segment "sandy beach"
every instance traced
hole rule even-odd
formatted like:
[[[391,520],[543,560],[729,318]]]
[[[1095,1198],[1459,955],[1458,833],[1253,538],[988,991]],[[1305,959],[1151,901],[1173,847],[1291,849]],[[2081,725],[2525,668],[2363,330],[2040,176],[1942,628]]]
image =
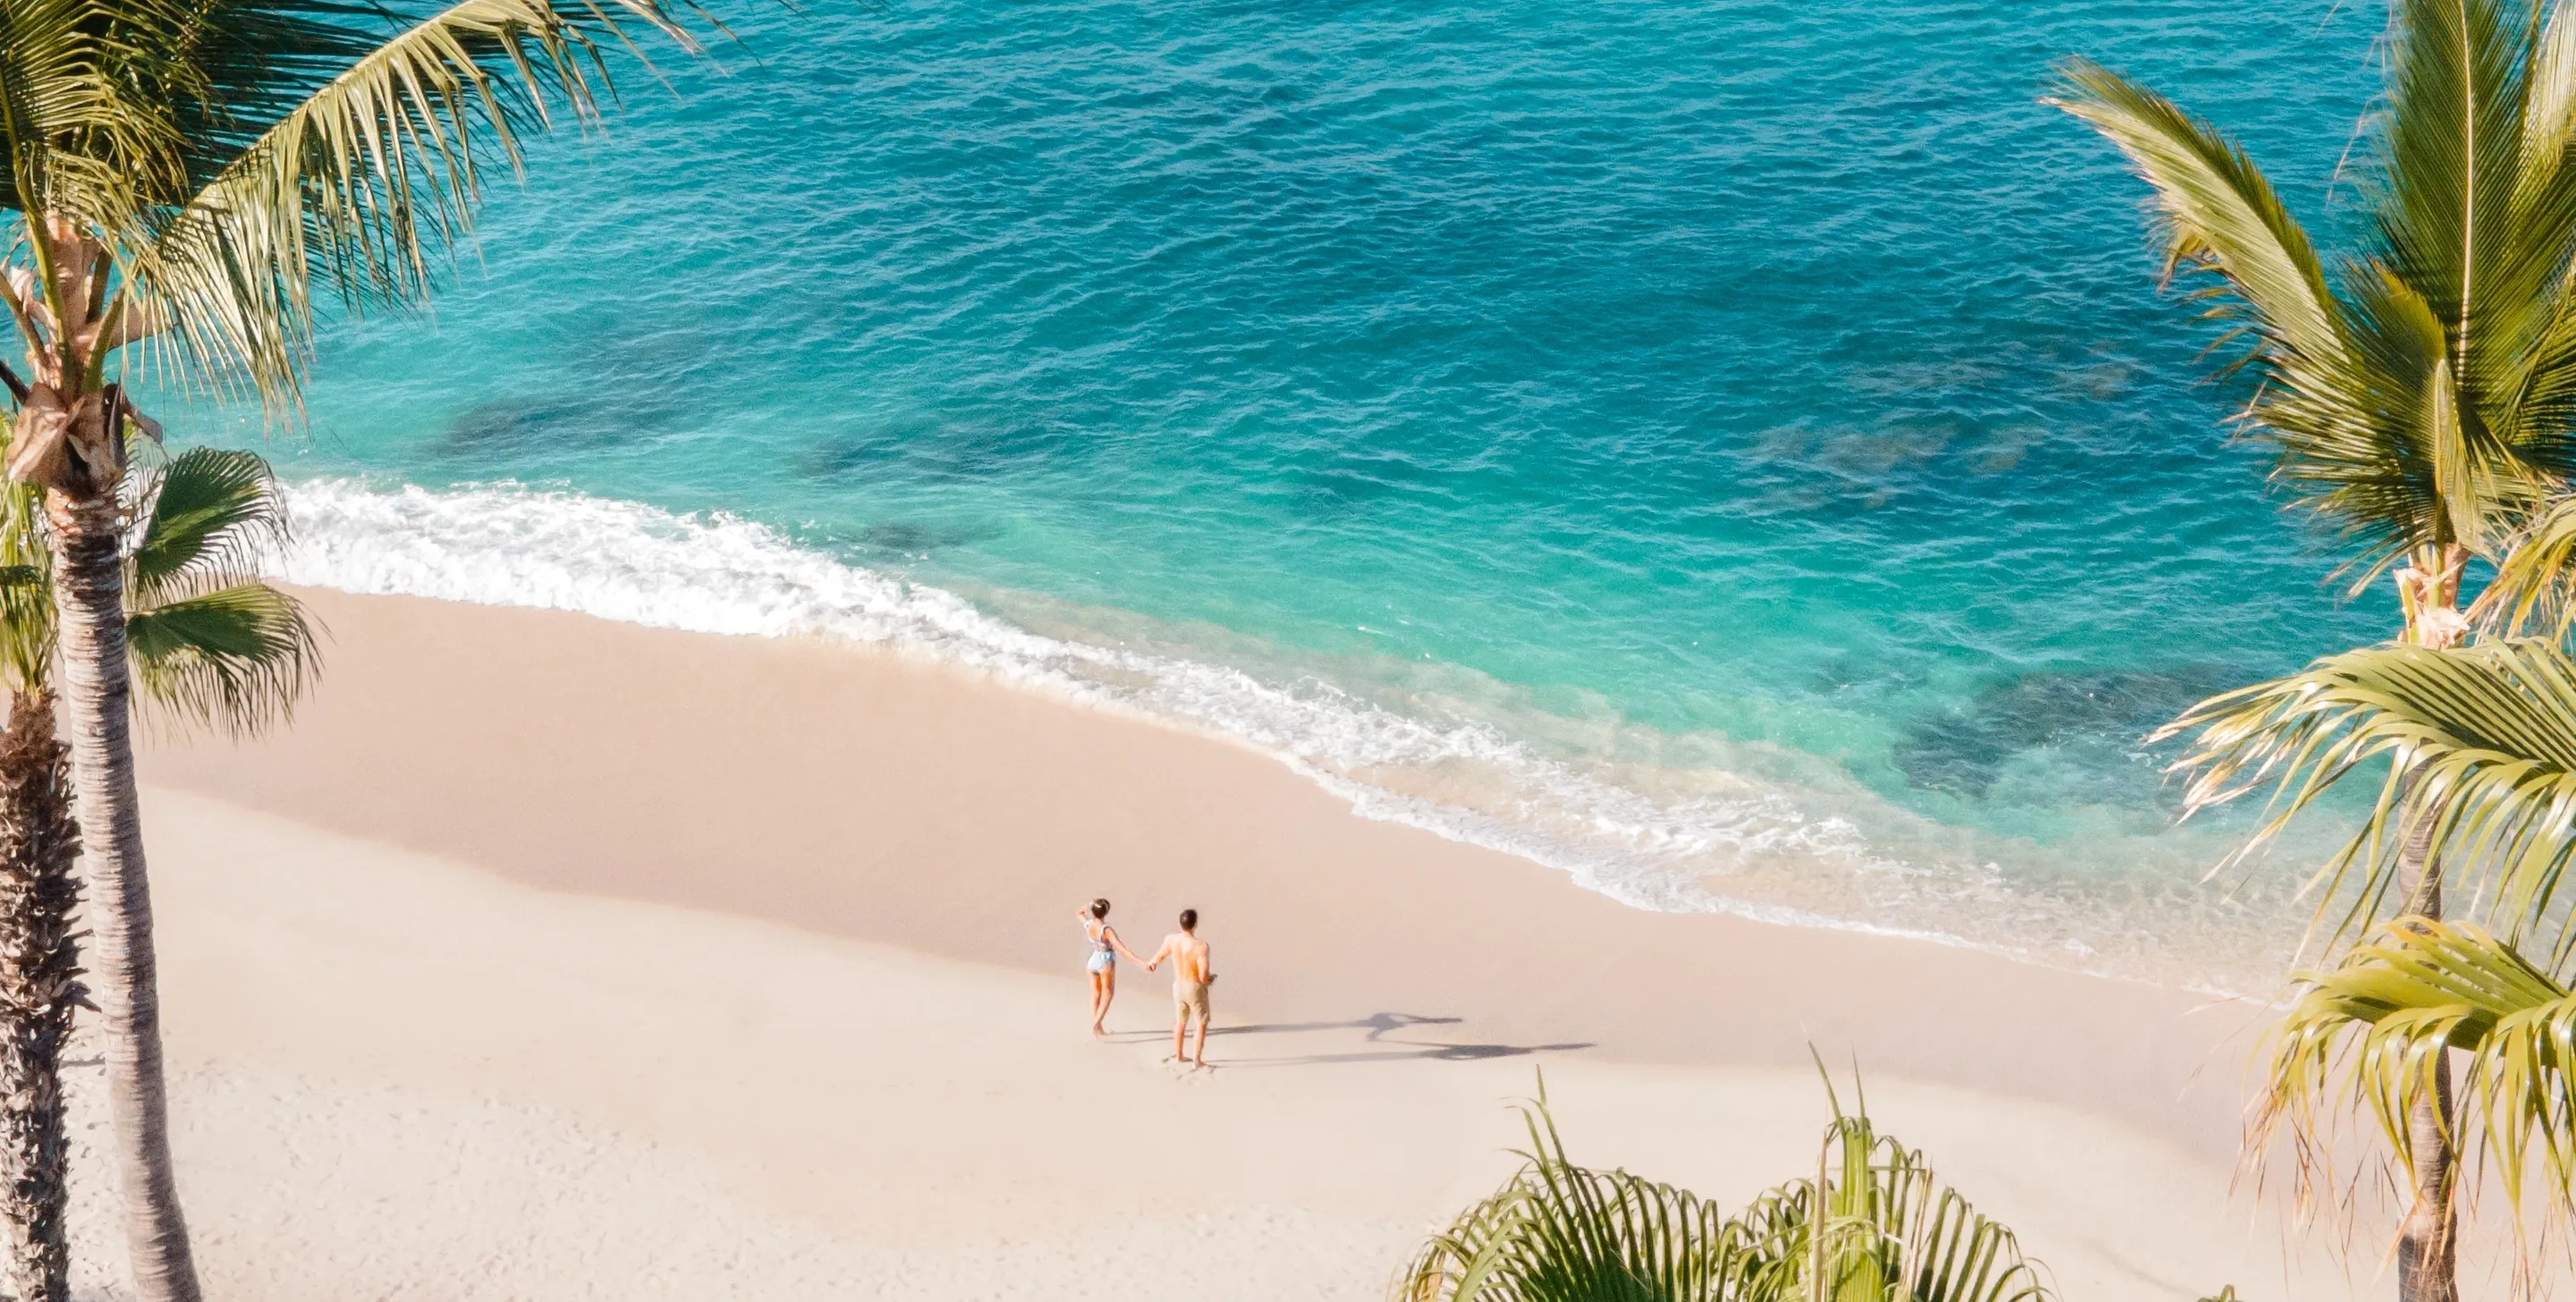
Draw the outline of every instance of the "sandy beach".
[[[1915,941],[1628,910],[1532,864],[1355,815],[1258,752],[850,646],[670,633],[560,613],[309,592],[330,633],[326,681],[289,729],[252,743],[157,741],[144,760],[183,1182],[211,1295],[270,1298],[1376,1298],[1426,1230],[1501,1178],[1540,1069],[1576,1158],[1684,1183],[1729,1204],[1808,1167],[1827,1106],[1808,1055],[1866,1071],[1872,1111],[2047,1263],[2068,1298],[2342,1297],[2354,1287],[2320,1250],[2287,1247],[2273,1208],[2230,1192],[2253,1007]],[[1201,910],[1220,972],[1212,1072],[1184,1076],[1166,1063],[1167,980],[1127,969],[1106,1045],[1085,1036],[1076,904],[1098,894],[1140,950],[1186,905]],[[92,1183],[79,1207],[89,1296],[121,1274]]]

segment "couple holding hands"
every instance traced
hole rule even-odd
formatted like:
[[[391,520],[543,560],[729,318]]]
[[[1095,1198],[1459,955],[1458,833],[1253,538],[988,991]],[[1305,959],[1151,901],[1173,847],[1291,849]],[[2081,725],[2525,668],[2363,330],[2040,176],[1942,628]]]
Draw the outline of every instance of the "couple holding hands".
[[[1140,958],[1129,949],[1106,920],[1112,906],[1106,898],[1096,899],[1077,914],[1092,948],[1086,965],[1091,980],[1091,1033],[1096,1037],[1105,1035],[1103,1023],[1115,994],[1117,960],[1121,954],[1153,971],[1165,960],[1175,963],[1174,996],[1176,1015],[1173,1036],[1173,1061],[1187,1061],[1193,1070],[1204,1067],[1204,1053],[1209,1017],[1209,986],[1213,979],[1210,945],[1194,933],[1199,919],[1195,909],[1182,909],[1178,919],[1180,931],[1166,937],[1152,959]],[[1198,1031],[1195,1054],[1183,1057],[1183,1040],[1194,1018]]]

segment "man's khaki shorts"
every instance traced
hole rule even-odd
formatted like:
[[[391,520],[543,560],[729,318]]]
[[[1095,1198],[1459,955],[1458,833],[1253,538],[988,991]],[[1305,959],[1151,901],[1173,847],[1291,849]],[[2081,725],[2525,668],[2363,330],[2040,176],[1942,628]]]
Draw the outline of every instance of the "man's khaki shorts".
[[[1194,1014],[1203,1026],[1208,1022],[1210,1014],[1209,984],[1203,982],[1175,981],[1173,989],[1176,1010],[1186,1017]]]

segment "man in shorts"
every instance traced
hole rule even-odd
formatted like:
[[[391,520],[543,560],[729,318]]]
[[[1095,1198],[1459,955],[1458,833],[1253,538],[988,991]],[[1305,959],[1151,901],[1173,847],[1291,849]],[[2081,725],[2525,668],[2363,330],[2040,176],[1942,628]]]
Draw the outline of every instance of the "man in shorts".
[[[1183,1048],[1187,1030],[1194,1016],[1198,1027],[1196,1053],[1187,1059],[1194,1070],[1205,1066],[1204,1052],[1210,1014],[1209,986],[1214,979],[1210,945],[1194,934],[1198,918],[1195,909],[1184,909],[1179,916],[1180,932],[1167,936],[1146,966],[1153,971],[1167,958],[1175,963],[1174,996],[1176,1011],[1173,1061],[1184,1061]]]

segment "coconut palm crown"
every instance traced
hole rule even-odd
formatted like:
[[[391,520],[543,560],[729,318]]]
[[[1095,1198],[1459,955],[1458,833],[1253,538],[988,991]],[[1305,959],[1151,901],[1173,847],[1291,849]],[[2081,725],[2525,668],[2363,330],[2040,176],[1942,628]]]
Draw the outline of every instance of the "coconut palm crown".
[[[2495,559],[2576,461],[2576,225],[2576,16],[2565,3],[2540,6],[2481,0],[2396,0],[2388,41],[2386,98],[2365,125],[2347,178],[2362,197],[2357,248],[2324,256],[2253,161],[2214,126],[2119,74],[2082,59],[2066,62],[2051,102],[2089,123],[2120,148],[2149,186],[2167,276],[2181,273],[2235,346],[2222,369],[2252,383],[2237,419],[2244,434],[2275,449],[2274,484],[2351,544],[2356,591],[2398,563],[2407,634],[2440,645],[2456,639],[2460,572],[2471,555]]]
[[[148,888],[129,727],[124,481],[128,432],[160,429],[131,403],[127,384],[151,371],[160,391],[252,395],[274,416],[296,411],[319,297],[357,306],[421,301],[451,244],[468,231],[488,170],[518,164],[522,138],[557,121],[593,118],[610,87],[604,51],[656,33],[693,52],[692,4],[675,10],[660,0],[469,0],[433,10],[329,0],[0,0],[0,210],[16,218],[0,268],[0,297],[25,353],[0,379],[17,408],[4,461],[9,479],[42,489],[53,571],[57,665],[92,932],[90,980],[104,1030],[114,1163],[125,1201],[135,1292],[145,1302],[193,1302],[199,1294],[169,1154]]]

